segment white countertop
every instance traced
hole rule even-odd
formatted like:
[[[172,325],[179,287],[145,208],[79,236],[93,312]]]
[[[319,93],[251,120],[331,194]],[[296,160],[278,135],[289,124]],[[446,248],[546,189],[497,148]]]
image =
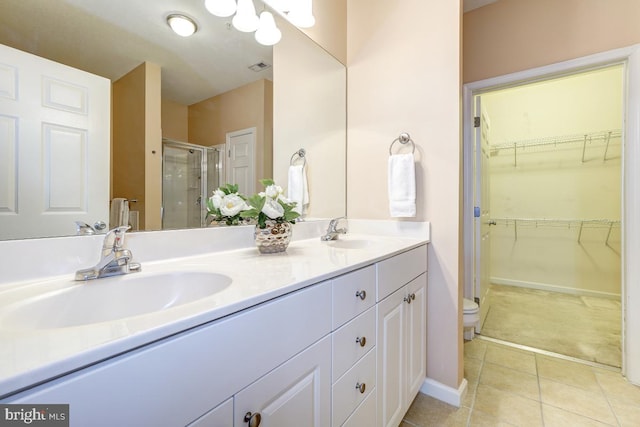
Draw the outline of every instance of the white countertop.
[[[196,301],[148,314],[111,321],[56,329],[21,328],[20,325],[3,326],[2,319],[8,308],[17,301],[60,287],[91,286],[91,282],[74,282],[72,274],[0,286],[0,397],[9,395],[17,391],[102,360],[250,307],[268,300],[356,269],[428,242],[428,222],[417,228],[417,233],[395,233],[377,225],[381,233],[370,233],[370,227],[353,227],[349,227],[355,231],[339,238],[344,241],[367,242],[346,248],[334,246],[331,242],[321,242],[318,237],[292,241],[285,253],[262,255],[253,247],[144,262],[142,272],[133,274],[147,275],[173,271],[212,272],[229,276],[232,280],[231,285],[219,292]]]

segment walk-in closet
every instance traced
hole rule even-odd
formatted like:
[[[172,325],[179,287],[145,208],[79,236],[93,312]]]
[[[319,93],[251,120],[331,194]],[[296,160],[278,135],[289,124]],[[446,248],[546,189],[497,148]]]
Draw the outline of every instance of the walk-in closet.
[[[484,336],[584,360],[617,367],[621,365],[621,162],[623,154],[623,65],[617,65],[483,93],[480,102],[484,124],[489,170],[482,173],[482,188],[488,188],[490,244],[484,247],[488,254],[489,287],[484,302],[486,306],[481,331]]]

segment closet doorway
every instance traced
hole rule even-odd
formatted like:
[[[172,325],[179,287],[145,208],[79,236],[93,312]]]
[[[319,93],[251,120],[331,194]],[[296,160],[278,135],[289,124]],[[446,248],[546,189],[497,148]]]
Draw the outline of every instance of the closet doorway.
[[[481,335],[496,339],[615,367],[621,367],[621,182],[624,70],[622,63],[563,76],[485,92],[475,96],[475,116],[480,118],[476,158],[478,177],[476,199],[482,215],[477,221],[481,244],[477,246],[481,267],[476,292],[482,300]]]
[[[475,292],[474,271],[476,262],[474,248],[474,203],[474,119],[473,100],[475,96],[501,88],[514,87],[529,82],[543,81],[548,79],[619,64],[624,67],[623,145],[622,168],[622,217],[621,227],[622,293],[622,373],[631,383],[640,385],[640,312],[637,308],[640,304],[640,256],[640,205],[640,45],[635,45],[501,76],[464,84],[463,89],[464,140],[463,151],[463,216],[465,272],[464,277],[464,295],[468,298],[480,297]]]

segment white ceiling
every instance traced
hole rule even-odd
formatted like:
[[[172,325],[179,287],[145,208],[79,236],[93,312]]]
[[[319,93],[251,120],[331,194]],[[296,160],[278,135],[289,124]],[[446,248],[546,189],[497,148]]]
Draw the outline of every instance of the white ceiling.
[[[249,66],[258,62],[271,63],[272,49],[258,44],[251,33],[243,33],[228,27],[229,18],[218,18],[207,12],[202,0],[0,0],[0,43],[8,45],[115,80],[119,78],[144,61],[149,61],[161,65],[163,96],[188,105],[261,78],[272,78],[272,68],[258,72],[249,70]],[[166,24],[166,15],[176,11],[185,13],[195,19],[200,29],[193,37],[183,38],[175,35]]]

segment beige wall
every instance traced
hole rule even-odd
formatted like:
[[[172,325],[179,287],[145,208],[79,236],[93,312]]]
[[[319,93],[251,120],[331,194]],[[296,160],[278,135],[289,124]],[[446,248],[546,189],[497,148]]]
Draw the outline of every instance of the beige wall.
[[[302,147],[306,150],[309,199],[307,218],[327,218],[344,216],[346,205],[345,167],[346,163],[346,118],[346,74],[345,67],[293,28],[283,27],[283,40],[274,47],[274,118],[274,178],[282,187],[287,188],[288,171],[292,155]]]
[[[464,14],[464,82],[470,82],[537,67],[630,45],[640,42],[640,2],[636,0],[534,0],[500,0],[495,3]]]
[[[263,79],[188,106],[188,142],[205,146],[224,144],[226,140],[226,133],[253,127],[257,127],[256,146],[256,188],[262,188],[257,180],[264,178],[271,178],[273,173],[271,152],[273,144],[272,128],[273,112],[273,82]]]
[[[161,214],[162,200],[162,139],[161,116],[161,69],[157,64],[146,63],[145,96],[145,209],[144,219],[145,230],[160,230],[162,226]]]
[[[429,246],[428,341],[427,375],[434,380],[457,389],[462,379],[461,290],[462,275],[459,254],[461,137],[460,132],[460,86],[460,34],[461,2],[448,0],[388,2],[384,0],[348,0],[348,131],[347,214],[353,218],[389,219],[387,191],[387,161],[391,142],[403,131],[409,132],[416,144],[417,200],[417,220],[431,222],[431,242]]]
[[[162,124],[162,137],[178,141],[188,142],[188,106],[163,98],[161,106]]]
[[[113,83],[113,146],[112,151],[113,159],[112,196],[125,198],[138,201],[129,208],[140,212],[140,229],[157,230],[161,228],[160,214],[161,200],[161,159],[162,155],[160,121],[160,67],[151,63],[144,63]]]

